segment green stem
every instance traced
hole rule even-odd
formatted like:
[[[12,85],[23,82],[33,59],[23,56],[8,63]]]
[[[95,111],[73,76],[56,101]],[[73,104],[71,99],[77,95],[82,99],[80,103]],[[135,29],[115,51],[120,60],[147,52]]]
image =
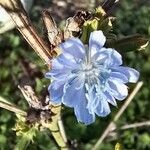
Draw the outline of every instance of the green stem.
[[[59,125],[58,122],[60,121],[61,109],[61,105],[57,105],[59,106],[53,106],[52,109],[51,109],[54,114],[54,116],[52,116],[52,120],[50,124],[42,123],[42,125],[49,129],[51,132],[51,133],[55,140],[61,150],[69,150],[67,143],[67,141],[64,135],[63,136],[64,132],[64,130],[62,134],[61,130],[62,130]]]

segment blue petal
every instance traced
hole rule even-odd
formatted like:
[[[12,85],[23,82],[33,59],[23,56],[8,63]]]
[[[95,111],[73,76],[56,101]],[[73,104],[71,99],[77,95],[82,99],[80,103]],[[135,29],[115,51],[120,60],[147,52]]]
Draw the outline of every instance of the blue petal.
[[[96,107],[95,112],[98,116],[105,117],[106,116],[111,112],[110,109],[109,105],[105,97],[103,95],[101,98],[99,95],[95,101],[97,101],[97,105],[94,107]]]
[[[93,55],[92,59],[95,63],[95,61],[99,64],[103,64],[107,61],[108,57],[108,53],[104,51],[101,52],[100,50],[99,52],[97,52]]]
[[[74,75],[71,76],[70,74],[71,77],[67,77],[69,78],[64,87],[64,91],[63,89],[64,94],[62,100],[63,104],[70,107],[74,107],[80,103],[80,101],[81,101],[85,100],[80,97],[81,95],[81,90],[83,93],[84,88],[83,90],[84,86],[83,88],[84,84],[84,79],[81,78],[81,79],[78,77]]]
[[[134,69],[129,67],[125,67],[119,66],[120,67],[112,68],[112,70],[117,71],[124,74],[128,79],[128,82],[135,83],[138,81],[139,77],[139,75],[140,75],[138,71]]]
[[[114,49],[109,48],[106,50],[111,51],[111,62],[112,60],[111,65],[112,66],[117,66],[122,65],[122,56]]]
[[[89,113],[89,110],[85,107],[87,107],[87,104],[85,95],[84,90],[80,90],[78,94],[79,96],[80,94],[79,100],[80,98],[80,103],[79,103],[74,107],[74,111],[78,121],[83,123],[87,125],[93,123],[95,120],[95,116],[94,112],[93,114]]]
[[[114,96],[116,99],[121,100],[125,99],[127,97],[128,93],[128,91],[127,86],[122,83],[119,82],[115,80],[111,81],[108,81],[109,87],[107,87],[107,91],[108,91],[110,95]]]
[[[51,70],[45,74],[46,79],[47,78],[51,78],[55,79],[60,78],[66,78],[64,77],[68,78],[67,77],[70,72],[70,70],[66,69],[61,70],[57,70],[53,69],[54,70]]]
[[[72,78],[66,85],[65,83],[64,91],[63,102],[66,106],[73,107],[74,109],[74,111],[78,121],[83,123],[87,125],[93,123],[95,120],[95,114],[91,114],[87,108],[86,109],[87,105],[87,100],[85,96],[85,90],[83,86],[83,81],[82,81],[77,77]]]
[[[110,80],[117,80],[119,82],[125,83],[129,82],[127,77],[122,73],[118,72],[111,72],[110,76]]]
[[[68,53],[77,58],[81,59],[85,58],[85,49],[83,43],[77,38],[72,38],[70,39],[69,39],[63,43],[59,45],[61,46],[59,47],[63,50],[63,54],[64,52],[67,53]]]
[[[116,66],[120,66],[122,63],[122,57],[116,50],[109,48],[103,48],[105,47],[101,48],[99,52],[95,53],[95,55],[93,55],[92,60],[94,60],[99,63],[103,63],[106,67]]]
[[[110,108],[107,101],[107,97],[103,94],[99,85],[94,85],[96,86],[89,86],[91,87],[87,86],[86,88],[88,92],[87,95],[88,95],[87,97],[88,103],[87,107],[89,111],[91,114],[95,113],[99,116],[105,117],[106,116],[110,113]],[[94,87],[96,88],[93,88]]]
[[[95,85],[90,85],[86,83],[85,86],[86,91],[85,95],[87,100],[87,107],[86,107],[89,111],[91,114],[96,113],[93,111],[95,111],[93,106],[96,104],[94,104],[95,102],[95,96],[96,90],[95,89]]]
[[[102,31],[95,31],[91,32],[89,40],[89,50],[91,50],[91,56],[95,56],[93,55],[100,50],[104,45],[106,41],[106,37],[104,35]]]
[[[59,56],[52,60],[52,69],[44,75],[48,78],[49,78],[53,77],[54,79],[59,78],[63,78],[61,77],[68,76],[71,72],[72,71],[78,69],[79,65],[80,64],[77,64],[72,56],[73,55],[67,54],[69,53],[65,53],[60,55]]]
[[[62,102],[63,90],[65,82],[66,82],[65,79],[63,80],[54,80],[50,85],[48,89],[48,90],[50,94],[50,101],[55,104],[60,104]]]
[[[52,60],[52,69],[60,69],[58,70],[63,69],[61,70],[66,69],[72,69],[77,67],[78,66],[77,62],[74,58],[73,56],[68,53],[62,53],[64,54],[60,54],[59,56]]]
[[[107,66],[118,66],[122,64],[122,57],[115,49],[109,48],[102,48],[101,51],[101,53],[107,53],[108,57],[108,58],[107,62],[106,60]]]
[[[106,95],[107,101],[108,102],[114,106],[118,106],[117,105],[115,98],[106,91],[104,93],[105,97]]]

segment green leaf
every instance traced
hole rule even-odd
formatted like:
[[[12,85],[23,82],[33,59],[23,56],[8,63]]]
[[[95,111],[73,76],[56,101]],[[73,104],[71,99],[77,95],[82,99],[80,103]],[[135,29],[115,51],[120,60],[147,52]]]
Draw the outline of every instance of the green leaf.
[[[150,137],[148,133],[146,133],[142,134],[139,138],[139,139],[141,142],[142,143],[145,145],[149,145],[150,141]]]
[[[134,35],[127,36],[123,38],[115,40],[116,39],[111,39],[107,41],[105,46],[107,47],[111,47],[114,48],[119,51],[123,52],[127,52],[135,50],[139,50],[138,51],[142,50],[148,45],[149,41],[142,36],[138,34]]]
[[[25,150],[30,143],[31,142],[33,142],[33,139],[36,135],[37,129],[36,129],[32,127],[33,128],[31,128],[26,132],[23,133],[22,136],[19,136],[19,139],[17,144],[15,148],[15,150]]]
[[[5,136],[0,134],[0,146],[2,144],[6,144],[7,139],[6,138]]]
[[[16,131],[17,138],[18,136],[16,147],[15,145],[15,150],[25,150],[30,143],[33,142],[33,139],[36,135],[38,130],[37,127],[33,126],[30,125],[26,123],[26,121],[25,117],[24,117],[20,115],[16,115],[18,119],[17,120],[16,125],[15,123],[15,127],[16,128],[12,129]]]

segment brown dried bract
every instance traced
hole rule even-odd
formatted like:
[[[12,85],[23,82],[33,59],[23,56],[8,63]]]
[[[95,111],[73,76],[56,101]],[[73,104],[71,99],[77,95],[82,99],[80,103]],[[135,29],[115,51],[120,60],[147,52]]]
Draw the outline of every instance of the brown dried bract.
[[[54,20],[51,15],[51,14],[48,10],[44,10],[42,14],[43,14],[43,19],[45,27],[46,33],[48,34],[46,34],[48,38],[51,50],[53,51],[58,45],[69,38],[74,37],[79,37],[81,33],[81,30],[82,26],[86,20],[90,19],[92,15],[91,14],[89,11],[81,11],[77,12],[74,16],[69,18],[66,20],[66,24],[63,30],[60,30],[57,26]]]
[[[91,12],[87,11],[78,11],[74,16],[67,19],[66,21],[66,25],[64,29],[64,39],[67,39],[71,37],[79,37],[81,33],[81,30],[82,26],[86,20],[90,19],[92,16]]]

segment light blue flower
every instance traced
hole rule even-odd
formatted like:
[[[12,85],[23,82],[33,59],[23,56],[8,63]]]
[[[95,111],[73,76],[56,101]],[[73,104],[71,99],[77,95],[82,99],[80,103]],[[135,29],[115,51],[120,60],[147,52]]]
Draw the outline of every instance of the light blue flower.
[[[90,124],[94,122],[96,115],[103,117],[107,116],[110,112],[109,104],[116,106],[116,99],[121,101],[127,97],[128,93],[128,88],[125,84],[129,82],[136,83],[139,77],[139,72],[134,69],[127,67],[122,67],[122,58],[120,54],[115,50],[111,48],[107,48],[103,47],[106,41],[106,37],[104,36],[102,31],[95,31],[90,34],[89,42],[89,46],[84,46],[82,42],[77,38],[72,38],[59,45],[63,53],[58,56],[51,61],[52,68],[47,74],[46,72],[46,77],[51,78],[52,82],[49,87],[48,90],[50,94],[50,99],[52,103],[57,104],[63,103],[65,105],[73,108],[78,121],[86,124]]]

